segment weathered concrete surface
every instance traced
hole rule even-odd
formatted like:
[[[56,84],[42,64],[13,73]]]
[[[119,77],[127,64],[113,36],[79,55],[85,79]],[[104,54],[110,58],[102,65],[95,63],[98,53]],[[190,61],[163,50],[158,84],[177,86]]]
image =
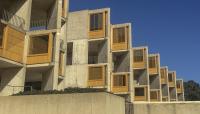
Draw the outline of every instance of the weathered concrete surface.
[[[179,102],[175,103],[135,103],[133,106],[133,110],[134,110],[133,114],[200,114],[200,102]]]
[[[78,94],[74,94],[54,95],[50,95],[30,96],[21,96],[11,97],[13,96],[7,97],[0,97],[0,114],[125,114],[125,101],[123,98],[107,93],[80,93]]]

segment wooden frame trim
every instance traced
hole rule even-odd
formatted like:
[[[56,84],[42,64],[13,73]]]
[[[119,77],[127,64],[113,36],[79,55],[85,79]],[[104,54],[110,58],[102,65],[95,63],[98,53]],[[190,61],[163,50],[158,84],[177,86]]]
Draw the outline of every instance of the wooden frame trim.
[[[148,101],[148,87],[135,87],[134,89],[134,101]],[[144,88],[144,96],[137,96],[135,95],[136,91],[135,90],[137,88]]]

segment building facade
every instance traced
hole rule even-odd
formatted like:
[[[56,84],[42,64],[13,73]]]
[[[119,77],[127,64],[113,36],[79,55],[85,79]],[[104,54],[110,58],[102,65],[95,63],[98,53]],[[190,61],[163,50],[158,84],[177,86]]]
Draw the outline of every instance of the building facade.
[[[85,10],[70,12],[68,12],[69,0],[17,0],[14,2],[10,0],[6,1],[1,0],[0,11],[2,12],[0,28],[0,83],[1,81],[0,95],[5,96],[15,94],[24,91],[37,91],[60,90],[71,87],[88,88],[102,88],[109,92],[122,96],[128,101],[133,102],[150,102],[173,101],[183,101],[184,97],[183,80],[176,80],[176,76],[175,72],[168,72],[168,68],[160,66],[160,54],[149,54],[148,47],[133,47],[132,23],[112,24],[110,20],[110,9],[106,8],[91,10]]]

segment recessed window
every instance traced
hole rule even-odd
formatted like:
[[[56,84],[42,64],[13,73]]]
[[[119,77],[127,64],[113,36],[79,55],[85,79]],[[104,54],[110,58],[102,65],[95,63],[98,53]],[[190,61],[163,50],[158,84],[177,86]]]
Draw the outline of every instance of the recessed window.
[[[103,28],[103,13],[97,13],[95,14],[91,14],[90,17],[90,31],[102,30]]]
[[[103,78],[102,75],[103,77],[103,67],[89,67],[89,80],[99,80]]]
[[[145,96],[145,89],[143,88],[135,88],[135,96]]]
[[[143,57],[144,59],[143,54],[143,50],[134,50],[134,61],[137,62],[143,62]]]
[[[73,51],[73,43],[71,42],[69,43],[67,43],[67,65],[72,65]]]
[[[155,68],[156,66],[156,58],[154,57],[149,57],[149,68]]]
[[[126,75],[115,75],[114,78],[114,86],[126,86]]]
[[[40,54],[44,54],[48,53],[48,49],[49,43],[48,45],[49,41],[49,36],[47,35],[43,35],[45,36],[40,36],[30,37],[29,46],[29,55]]]
[[[126,38],[125,31],[125,27],[120,27],[122,28],[114,28],[113,31],[113,43],[124,43]]]

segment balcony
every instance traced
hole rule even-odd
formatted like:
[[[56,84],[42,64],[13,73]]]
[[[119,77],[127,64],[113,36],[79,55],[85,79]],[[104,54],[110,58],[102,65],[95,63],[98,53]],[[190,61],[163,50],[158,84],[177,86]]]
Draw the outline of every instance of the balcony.
[[[160,69],[161,77],[161,84],[168,84],[168,78],[167,80],[168,74],[167,68],[162,68]]]
[[[147,86],[141,86],[139,87],[135,87],[134,92],[134,101],[148,101],[148,90]]]
[[[112,77],[113,82],[112,83],[112,92],[115,93],[127,93],[129,90],[128,82],[129,82],[128,76],[129,78],[128,74],[113,74]]]
[[[157,55],[152,55],[154,56],[149,56],[149,73],[150,75],[154,75],[159,74],[159,59]]]
[[[160,101],[160,91],[158,90],[151,90],[150,93],[150,101]]]
[[[105,79],[106,75],[106,66],[104,65],[89,65],[88,68],[88,87],[103,87],[107,84],[105,83],[106,81],[106,77]]]
[[[52,53],[53,49],[52,51],[53,43],[53,34],[51,33],[47,33],[49,34],[32,35],[29,38],[29,47],[27,60],[27,64],[29,65],[36,64],[51,63],[52,61]]]
[[[129,31],[129,26],[120,26],[118,27],[117,25],[113,25],[117,27],[113,27],[112,30],[112,45],[111,43],[112,47],[112,51],[127,50],[128,50],[129,46],[129,42],[130,40],[129,41],[130,36],[129,38],[130,29]]]
[[[57,14],[58,16],[57,6],[58,8],[58,2],[55,1],[57,0],[32,0],[31,13],[30,27],[29,30],[32,31],[48,30],[53,29],[57,29],[58,27],[57,21],[58,19]],[[62,13],[62,12],[63,11],[59,12]]]
[[[136,69],[146,69],[147,67],[147,49],[146,48],[140,49],[135,48],[134,50],[133,48],[133,68]]]
[[[90,13],[89,18],[89,39],[93,39],[104,38],[107,36],[107,32],[108,28],[107,30],[108,17],[108,13],[107,11],[104,11],[100,12]]]
[[[11,25],[0,22],[0,57],[2,57],[19,63],[23,63],[24,46],[25,33],[24,32],[19,30],[15,27],[14,27]]]

